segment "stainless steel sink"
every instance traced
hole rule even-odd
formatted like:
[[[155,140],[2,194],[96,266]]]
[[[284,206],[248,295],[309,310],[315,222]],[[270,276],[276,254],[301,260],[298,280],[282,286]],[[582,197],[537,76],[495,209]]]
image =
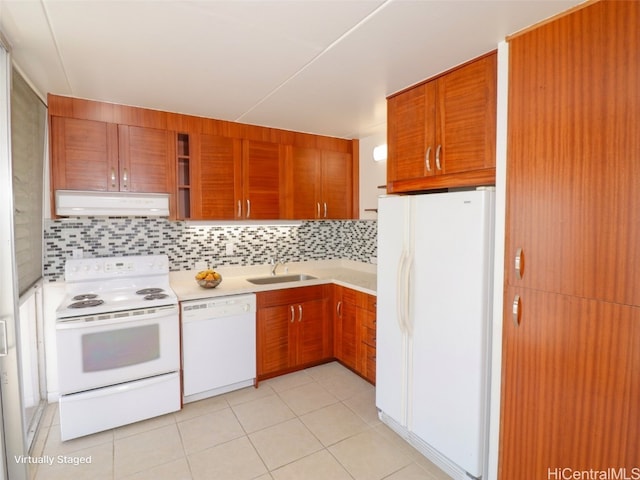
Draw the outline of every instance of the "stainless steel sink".
[[[271,284],[292,282],[317,279],[318,278],[307,274],[291,274],[289,275],[279,275],[262,277],[250,278],[247,279],[248,282],[259,285]]]

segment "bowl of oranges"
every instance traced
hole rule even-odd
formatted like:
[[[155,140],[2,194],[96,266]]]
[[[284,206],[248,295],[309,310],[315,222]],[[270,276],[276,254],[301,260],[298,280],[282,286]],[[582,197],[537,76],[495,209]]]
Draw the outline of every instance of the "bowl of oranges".
[[[222,276],[217,272],[211,269],[199,271],[195,278],[199,286],[203,288],[214,288],[218,286],[222,281]]]

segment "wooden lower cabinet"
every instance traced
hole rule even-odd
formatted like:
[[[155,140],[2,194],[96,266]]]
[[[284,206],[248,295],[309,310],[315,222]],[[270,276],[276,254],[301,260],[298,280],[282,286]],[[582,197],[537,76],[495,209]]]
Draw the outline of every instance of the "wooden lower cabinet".
[[[518,287],[510,287],[506,290],[503,332],[503,366],[501,432],[499,459],[499,479],[526,479],[571,478],[553,472],[600,471],[626,469],[627,475],[614,478],[632,478],[640,463],[640,308]],[[518,324],[514,321],[511,305],[517,294],[520,300]]]
[[[365,309],[358,309],[359,316],[358,321],[360,325],[360,331],[361,335],[357,369],[366,379],[375,385],[376,373],[376,313]]]
[[[376,365],[376,297],[355,290],[340,286],[334,286],[334,350],[336,359],[362,376],[375,385]]]
[[[302,287],[257,293],[257,381],[327,361],[333,357],[332,334],[332,324],[328,308],[329,302],[329,285]]]

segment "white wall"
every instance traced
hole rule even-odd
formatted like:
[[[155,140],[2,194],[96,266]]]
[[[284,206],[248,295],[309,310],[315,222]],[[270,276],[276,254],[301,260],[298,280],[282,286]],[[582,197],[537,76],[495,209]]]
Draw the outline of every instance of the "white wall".
[[[386,161],[375,162],[373,159],[373,149],[378,145],[386,143],[386,124],[380,127],[379,131],[369,136],[360,139],[359,157],[360,161],[359,172],[360,176],[359,181],[359,219],[377,219],[377,213],[364,210],[377,208],[377,197],[381,194],[385,193],[386,189],[378,189],[377,186],[386,184]]]

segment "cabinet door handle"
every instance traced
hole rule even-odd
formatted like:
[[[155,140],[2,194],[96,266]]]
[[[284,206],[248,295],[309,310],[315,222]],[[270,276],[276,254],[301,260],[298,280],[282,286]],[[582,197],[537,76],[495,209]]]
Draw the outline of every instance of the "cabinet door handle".
[[[128,188],[127,184],[128,180],[128,173],[126,167],[123,171],[123,189],[127,190],[126,189]]]
[[[431,170],[430,157],[432,148],[430,145],[427,149],[425,157],[425,161],[427,172],[431,172]]]
[[[523,279],[524,269],[524,257],[522,248],[517,248],[517,249],[514,261],[514,267],[519,279]]]
[[[290,320],[292,324],[293,323],[295,319],[295,315],[294,306],[292,305],[290,305],[290,312],[291,316]]]
[[[241,200],[238,200],[237,205],[237,217],[240,218],[242,217],[241,202]]]
[[[436,152],[435,158],[436,166],[437,170],[441,171],[442,170],[440,161],[441,145],[438,145]]]
[[[327,202],[324,202],[324,218],[327,218]]]
[[[342,301],[338,301],[336,309],[337,316],[341,318],[342,316]]]
[[[298,304],[299,316],[299,322],[301,322],[303,317],[303,308],[301,304],[299,306]]]
[[[250,200],[248,199],[246,200],[247,206],[247,210],[246,217],[247,219],[250,218],[251,206]]]
[[[0,334],[2,337],[0,341],[0,357],[4,357],[8,355],[7,329],[6,324],[6,320],[0,320]]]
[[[112,168],[111,171],[111,185],[114,189],[116,186],[116,177],[115,168]]]
[[[316,218],[320,218],[320,202],[317,202],[317,214]]]
[[[516,294],[513,301],[512,308],[512,319],[515,327],[519,327],[520,325],[520,296]]]

